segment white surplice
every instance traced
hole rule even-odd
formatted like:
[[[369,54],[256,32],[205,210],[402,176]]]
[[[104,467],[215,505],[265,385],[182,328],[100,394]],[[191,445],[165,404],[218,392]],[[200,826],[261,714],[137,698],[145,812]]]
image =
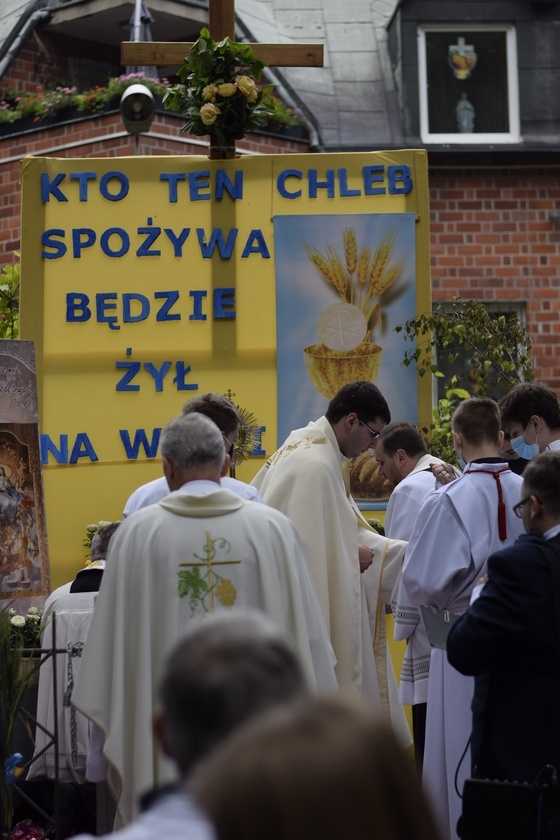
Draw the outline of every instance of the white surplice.
[[[436,489],[437,483],[429,465],[445,463],[442,460],[427,453],[419,458],[411,472],[396,485],[392,492],[388,502],[384,522],[385,534],[394,539],[409,540],[419,509],[427,494]]]
[[[134,512],[140,509],[156,503],[169,495],[170,491],[165,477],[161,476],[139,487],[131,494],[126,503],[123,512],[123,518],[126,518]],[[258,491],[251,485],[229,476],[223,476],[220,482],[221,489],[227,489],[244,499],[259,502],[263,501]]]
[[[429,669],[431,653],[431,647],[424,626],[420,624],[418,611],[409,605],[401,605],[396,597],[392,605],[395,626],[394,639],[399,640],[409,638],[402,666],[399,691],[400,703],[413,705],[427,702]],[[428,494],[436,489],[437,483],[429,465],[444,461],[427,453],[421,457],[412,470],[393,490],[388,503],[385,519],[385,532],[388,537],[406,540],[410,539],[421,505]],[[412,623],[415,632],[411,635],[409,628]]]
[[[408,605],[416,608],[425,604],[460,613],[468,607],[473,588],[484,573],[488,556],[497,550],[513,543],[523,531],[522,521],[513,514],[512,508],[520,499],[522,478],[510,471],[505,462],[470,462],[460,478],[427,496],[420,509],[406,555],[396,599],[403,609]],[[461,812],[461,801],[455,790],[454,777],[471,731],[471,703],[473,691],[473,679],[460,674],[448,664],[444,650],[432,648],[429,678],[423,781],[445,838],[457,838],[456,825]],[[502,540],[499,534],[497,480],[490,474],[499,472],[504,504],[506,538]],[[460,792],[465,778],[470,775],[470,757],[467,750],[462,761],[457,782]],[[411,636],[417,626],[411,622],[408,626]]]
[[[283,445],[267,462],[252,482],[261,492],[266,503],[286,514],[295,525],[303,542],[310,566],[310,570],[337,659],[336,672],[340,687],[357,689],[370,698],[392,724],[403,744],[409,744],[411,740],[403,710],[399,703],[396,682],[387,646],[384,604],[390,602],[393,589],[399,576],[406,544],[397,540],[389,540],[381,536],[366,522],[346,488],[342,470],[347,461],[341,454],[333,429],[325,416],[303,428],[293,431]],[[366,572],[360,574],[358,555],[359,542],[374,549],[374,562]]]
[[[54,733],[55,719],[58,724],[59,781],[83,783],[86,777],[86,763],[89,741],[89,721],[70,704],[72,686],[79,674],[83,647],[86,641],[98,592],[70,593],[70,582],[54,591],[46,602],[43,618],[42,648],[51,649],[53,644],[53,628],[55,628],[55,648],[66,651],[46,660],[40,667],[37,710],[37,721],[50,732]],[[35,738],[35,761],[30,766],[26,780],[44,777],[55,779],[55,761],[54,746],[46,747],[52,736],[37,726]],[[54,690],[54,669],[56,669],[57,696],[55,705]],[[52,620],[56,612],[56,621]],[[38,754],[47,747],[45,752]]]
[[[160,502],[132,514],[113,535],[73,701],[105,734],[104,753],[108,761],[107,781],[117,801],[117,823],[129,822],[136,812],[138,795],[153,786],[176,779],[176,769],[161,754],[152,738],[151,723],[161,671],[168,652],[187,629],[200,623],[209,612],[239,607],[262,609],[278,626],[297,651],[310,684],[324,690],[336,690],[333,652],[310,579],[301,543],[293,526],[282,514],[261,504],[249,502],[209,481],[189,482]]]

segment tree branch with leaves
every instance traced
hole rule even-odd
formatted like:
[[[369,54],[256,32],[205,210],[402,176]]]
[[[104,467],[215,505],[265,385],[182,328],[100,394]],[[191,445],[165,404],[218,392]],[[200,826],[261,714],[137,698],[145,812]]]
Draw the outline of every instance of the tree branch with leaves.
[[[20,279],[20,266],[19,262],[12,265],[4,265],[1,270],[0,277],[0,339],[17,339],[19,336],[19,301]],[[14,252],[19,261],[20,256],[18,252]]]
[[[440,304],[434,312],[418,316],[395,328],[396,332],[403,332],[405,341],[413,343],[414,347],[405,351],[402,365],[406,367],[415,364],[420,378],[430,374],[444,380],[445,395],[433,409],[431,425],[421,430],[429,439],[435,455],[456,464],[456,460],[451,433],[451,416],[458,402],[468,397],[489,395],[499,398],[520,381],[533,381],[532,340],[515,313],[508,315],[492,313],[479,301],[462,299],[456,296],[449,304]],[[446,377],[442,369],[445,361],[449,365],[455,365],[464,358],[464,367]]]

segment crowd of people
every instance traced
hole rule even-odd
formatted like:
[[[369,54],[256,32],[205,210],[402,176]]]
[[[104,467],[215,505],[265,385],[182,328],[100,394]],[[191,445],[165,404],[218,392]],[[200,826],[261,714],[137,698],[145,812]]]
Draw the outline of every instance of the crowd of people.
[[[544,769],[560,770],[560,433],[560,410],[555,392],[543,383],[520,383],[498,403],[489,398],[466,398],[451,417],[457,468],[428,451],[420,431],[408,421],[392,422],[388,403],[372,382],[351,382],[334,395],[324,416],[293,432],[248,485],[227,475],[241,417],[229,399],[213,393],[189,399],[181,416],[170,421],[161,434],[162,477],[136,490],[124,505],[123,523],[107,534],[106,568],[81,572],[73,584],[52,595],[48,614],[67,607],[69,598],[96,591],[72,694],[73,708],[90,729],[84,776],[109,790],[120,840],[140,840],[165,831],[196,840],[297,840],[320,834],[332,840],[378,836],[386,840],[483,840],[484,816],[473,817],[461,792],[474,779],[515,782],[541,790]],[[382,536],[367,521],[350,493],[348,460],[374,449],[380,473],[393,483]],[[541,840],[560,838],[560,795],[551,781],[545,808],[530,800]],[[399,688],[388,651],[385,614],[391,604],[396,640],[407,640]],[[415,762],[411,760],[405,706],[411,706]],[[422,612],[429,607],[444,641],[436,639]],[[494,840],[526,836],[492,830]]]

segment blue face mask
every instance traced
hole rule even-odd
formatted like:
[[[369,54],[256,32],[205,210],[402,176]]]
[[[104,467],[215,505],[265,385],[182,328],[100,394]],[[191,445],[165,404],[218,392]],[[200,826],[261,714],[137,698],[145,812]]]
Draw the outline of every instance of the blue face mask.
[[[520,457],[526,460],[532,460],[538,455],[540,451],[538,443],[538,431],[535,443],[531,444],[527,444],[525,440],[525,435],[527,430],[526,428],[524,434],[511,440],[511,447],[516,453]]]
[[[540,450],[538,443],[529,444],[525,443],[524,435],[511,440],[511,446],[518,456],[526,460],[532,460],[538,455]]]
[[[464,470],[466,466],[466,463],[462,456],[462,442],[459,436],[457,434],[457,438],[459,445],[459,452],[456,451],[457,459],[461,470]]]

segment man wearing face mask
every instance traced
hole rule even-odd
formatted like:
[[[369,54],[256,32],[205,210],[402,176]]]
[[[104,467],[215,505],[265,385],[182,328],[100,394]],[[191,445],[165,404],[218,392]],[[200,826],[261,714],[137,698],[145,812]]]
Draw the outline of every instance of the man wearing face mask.
[[[406,554],[401,581],[396,599],[403,609],[406,604],[417,609],[425,604],[458,613],[467,609],[474,586],[486,570],[486,560],[490,554],[513,543],[524,529],[512,509],[519,499],[522,478],[514,474],[498,453],[503,441],[498,405],[490,398],[470,398],[460,404],[451,419],[455,450],[464,472],[460,478],[429,494],[421,506]],[[454,777],[469,738],[471,719],[470,705],[473,692],[473,679],[460,674],[447,662],[444,649],[432,648],[428,684],[426,733],[423,772],[424,786],[431,800],[444,837],[457,838],[456,825],[461,812],[461,802],[455,791]],[[470,763],[467,754],[460,767],[458,787],[468,775]],[[415,625],[411,622],[410,635],[414,633]]]
[[[520,383],[499,401],[503,430],[511,439],[511,447],[523,459],[530,460],[546,449],[560,450],[560,409],[555,392],[547,384],[540,382]]]

